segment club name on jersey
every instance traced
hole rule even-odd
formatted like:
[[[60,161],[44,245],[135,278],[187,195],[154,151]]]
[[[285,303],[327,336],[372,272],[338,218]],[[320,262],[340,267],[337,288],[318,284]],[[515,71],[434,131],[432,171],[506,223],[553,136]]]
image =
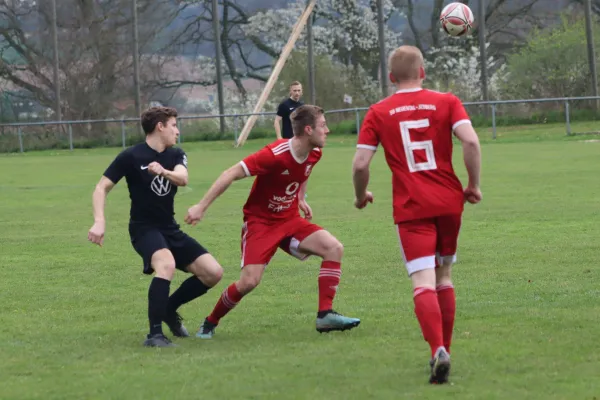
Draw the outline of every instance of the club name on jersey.
[[[410,105],[397,107],[390,110],[389,109],[389,114],[392,115],[398,113],[410,111],[423,110],[436,111],[436,107],[435,105],[427,104],[421,104],[417,105]]]

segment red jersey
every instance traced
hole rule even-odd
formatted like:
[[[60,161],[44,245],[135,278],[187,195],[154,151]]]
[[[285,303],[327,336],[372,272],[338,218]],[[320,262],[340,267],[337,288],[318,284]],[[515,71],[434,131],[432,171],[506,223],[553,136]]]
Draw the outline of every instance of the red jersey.
[[[357,147],[376,150],[380,143],[383,147],[387,164],[392,172],[393,200],[393,212],[395,223],[423,218],[462,213],[464,205],[462,184],[454,172],[452,161],[452,132],[459,125],[470,122],[469,117],[460,100],[452,94],[416,88],[401,90],[371,106],[367,113],[359,134]]]
[[[279,221],[299,216],[298,198],[298,192],[302,184],[308,179],[315,164],[321,159],[322,153],[320,149],[315,147],[304,161],[292,152],[291,139],[280,139],[266,146],[262,149],[250,155],[240,162],[247,176],[256,176],[248,198],[243,209],[245,219],[249,217]]]

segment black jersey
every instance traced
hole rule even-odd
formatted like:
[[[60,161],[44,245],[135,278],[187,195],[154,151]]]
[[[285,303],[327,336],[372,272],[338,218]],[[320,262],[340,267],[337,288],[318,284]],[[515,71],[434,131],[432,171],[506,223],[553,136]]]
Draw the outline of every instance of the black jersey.
[[[304,104],[301,100],[297,102],[290,98],[288,98],[280,104],[277,111],[277,115],[282,118],[282,138],[293,138],[293,133],[290,117],[291,113],[297,108]]]
[[[178,188],[165,177],[151,175],[148,170],[148,165],[153,162],[157,162],[168,170],[173,170],[179,163],[187,168],[187,158],[185,153],[182,149],[174,147],[169,148],[159,153],[152,148],[146,142],[132,146],[122,151],[104,172],[104,176],[116,184],[125,176],[131,200],[130,213],[130,233],[132,234],[140,228],[147,227],[154,227],[162,229],[178,229],[179,227],[174,218],[174,198]]]

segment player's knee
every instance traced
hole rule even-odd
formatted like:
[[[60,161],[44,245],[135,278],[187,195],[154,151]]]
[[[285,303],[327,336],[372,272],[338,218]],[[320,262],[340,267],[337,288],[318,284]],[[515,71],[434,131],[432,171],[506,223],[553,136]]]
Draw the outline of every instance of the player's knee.
[[[251,291],[252,290],[258,286],[261,280],[260,277],[256,276],[248,276],[244,281],[244,286],[247,291]]]
[[[223,268],[219,264],[215,264],[210,266],[203,269],[201,273],[194,273],[205,285],[209,287],[213,287],[218,284],[221,280],[223,275]]]
[[[221,280],[223,276],[223,268],[219,265],[221,264],[218,264],[211,266],[207,278],[207,282],[203,282],[208,286],[212,287],[214,286],[221,281]]]
[[[330,240],[324,243],[324,258],[328,260],[337,261],[341,261],[344,252],[344,248],[342,243],[337,239],[332,237]]]
[[[242,295],[246,295],[258,286],[260,282],[260,278],[246,277],[239,280],[237,285],[239,291]]]
[[[254,289],[258,286],[261,280],[261,276],[252,274],[243,274],[238,283],[238,290],[244,295],[248,293]]]
[[[151,262],[153,268],[155,272],[156,276],[161,278],[171,280],[173,276],[175,271],[176,265],[175,261],[170,251],[162,249],[158,251],[153,254]]]
[[[452,263],[442,263],[436,270],[436,286],[445,285],[450,285],[452,284],[451,275],[451,269]]]
[[[209,287],[212,287],[219,283],[223,275],[223,269],[213,256],[209,254],[204,255],[199,257],[188,267],[188,271],[200,279],[203,283]]]
[[[430,268],[422,269],[411,273],[410,277],[414,288],[424,288],[422,287],[434,289],[436,286],[436,278],[437,274],[433,266]]]

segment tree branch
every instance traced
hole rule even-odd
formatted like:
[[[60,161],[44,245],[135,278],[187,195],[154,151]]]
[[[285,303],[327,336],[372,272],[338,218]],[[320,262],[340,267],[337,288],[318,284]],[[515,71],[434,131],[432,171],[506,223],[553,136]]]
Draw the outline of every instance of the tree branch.
[[[414,21],[414,7],[413,0],[408,0],[407,18],[409,26],[412,32],[415,39],[415,46],[422,52],[424,51],[419,32]]]

